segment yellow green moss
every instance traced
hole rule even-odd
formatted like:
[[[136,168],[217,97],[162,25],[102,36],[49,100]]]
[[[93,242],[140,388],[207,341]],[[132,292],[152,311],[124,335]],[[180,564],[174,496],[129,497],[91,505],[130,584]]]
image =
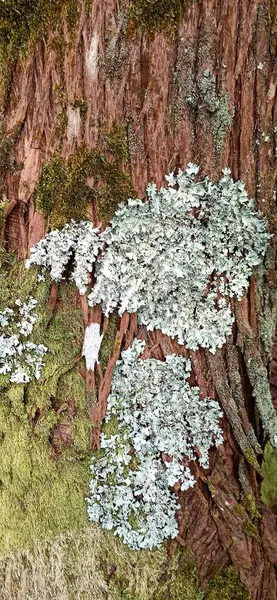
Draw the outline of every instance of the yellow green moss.
[[[233,513],[240,517],[244,517],[246,516],[246,512],[244,506],[243,507],[240,503],[236,503],[233,508]]]
[[[21,165],[17,163],[15,159],[12,155],[12,151],[21,131],[22,123],[18,123],[11,131],[7,131],[3,120],[0,120],[0,194],[3,193],[6,176],[8,172],[14,172],[20,169]]]
[[[168,561],[167,567],[164,571],[164,575],[160,579],[156,590],[153,596],[153,600],[203,600],[203,592],[200,587],[194,560],[193,555],[187,551],[183,550],[176,553],[172,559]]]
[[[190,3],[188,0],[133,0],[130,11],[130,15],[135,27],[141,27],[152,31],[164,29],[174,29],[183,19],[187,8]]]
[[[81,118],[85,119],[87,113],[88,107],[88,103],[82,98],[78,97],[77,96],[71,104],[71,107],[76,110],[77,109],[79,109]]]
[[[59,149],[61,149],[64,139],[66,135],[68,123],[68,117],[67,113],[66,108],[62,108],[62,109],[58,116],[58,122],[55,129],[55,133],[57,138],[59,142]]]
[[[7,376],[0,376],[0,552],[28,546],[38,538],[52,537],[64,531],[80,529],[87,524],[87,508],[85,498],[88,492],[90,454],[89,449],[90,423],[85,391],[85,382],[79,372],[81,350],[84,333],[82,314],[73,285],[66,283],[59,285],[57,303],[54,313],[47,306],[51,284],[49,280],[38,284],[34,274],[12,257],[9,265],[0,271],[0,280],[3,284],[0,307],[11,306],[20,293],[20,299],[25,300],[30,294],[39,300],[36,311],[39,316],[32,335],[32,340],[46,345],[49,349],[45,359],[45,365],[41,379],[24,386],[10,384]],[[60,431],[68,433],[67,437],[60,436]]]
[[[250,600],[250,593],[246,586],[241,581],[238,571],[233,567],[229,566],[218,570],[209,583],[205,595],[205,600]]]
[[[56,536],[53,540],[37,541],[32,548],[8,554],[0,558],[0,576],[1,600],[18,600],[19,596],[27,600],[34,600],[38,598],[45,600],[52,598],[56,600],[89,600],[151,600],[166,561],[166,552],[164,548],[156,551],[143,551],[137,552],[129,550],[121,541],[110,533],[102,531],[99,527],[92,525],[77,532],[67,532]]]
[[[249,493],[243,493],[241,499],[241,501],[243,505],[248,513],[251,519],[259,519],[261,516],[258,510],[255,498],[254,498],[253,494]]]
[[[262,470],[264,475],[264,479],[261,486],[261,493],[262,501],[275,513],[277,513],[277,452],[268,441],[265,447],[262,466]]]
[[[243,523],[243,530],[245,534],[248,538],[252,538],[256,537],[257,533],[257,526],[253,523],[248,520]]]
[[[79,0],[6,0],[0,3],[0,69],[2,76],[2,81],[8,92],[10,75],[14,62],[20,58],[22,59],[26,54],[31,45],[38,39],[44,36],[50,28],[54,32],[60,28],[64,17],[66,20],[69,31],[73,31],[77,23],[79,4]]]
[[[250,445],[245,449],[244,454],[244,455],[247,461],[254,466],[254,467],[259,473],[260,469],[254,450]]]
[[[233,510],[234,514],[240,517],[241,521],[242,529],[247,537],[255,537],[257,534],[257,530],[258,520],[261,516],[257,508],[257,505],[254,496],[250,493],[242,493],[240,501],[234,505]]]
[[[277,32],[277,9],[275,0],[269,0],[267,4],[268,17],[270,25],[271,25],[273,33],[276,34]]]
[[[90,150],[86,147],[81,147],[65,161],[59,156],[54,156],[52,160],[45,165],[35,191],[35,200],[36,206],[49,220],[49,224],[52,228],[62,226],[72,219],[78,220],[86,217],[89,204],[95,199],[96,202],[98,217],[101,222],[106,225],[120,202],[125,201],[134,193],[129,175],[122,169],[127,157],[127,143],[125,129],[114,125],[109,133],[103,130],[100,145],[97,149]],[[93,180],[92,186],[88,186],[88,178]]]
[[[1,201],[1,198],[0,201],[0,242],[1,240],[2,232],[5,222],[5,211],[7,207],[9,202],[7,198],[4,195]]]

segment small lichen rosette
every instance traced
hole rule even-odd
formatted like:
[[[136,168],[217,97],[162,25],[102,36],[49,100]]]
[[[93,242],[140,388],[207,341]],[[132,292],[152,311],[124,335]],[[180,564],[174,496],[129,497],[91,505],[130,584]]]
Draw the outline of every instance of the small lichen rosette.
[[[31,297],[24,304],[20,299],[16,300],[14,309],[7,308],[0,312],[0,374],[4,375],[9,374],[10,383],[28,383],[34,378],[39,379],[44,364],[43,359],[48,349],[42,344],[37,344],[25,339],[32,333],[34,325],[38,318],[38,314],[32,312],[37,304],[37,300]]]
[[[179,508],[177,496],[172,487],[176,484],[184,491],[193,486],[195,481],[188,465],[190,461],[197,460],[204,468],[209,466],[208,450],[213,446],[222,443],[222,433],[219,426],[219,420],[222,414],[218,403],[210,398],[199,400],[199,387],[190,387],[188,380],[191,370],[190,361],[174,355],[167,356],[165,362],[153,359],[143,360],[138,358],[144,347],[144,342],[135,339],[132,347],[122,353],[122,360],[118,361],[114,373],[103,433],[101,435],[101,457],[94,456],[91,464],[92,480],[90,486],[89,515],[91,520],[98,522],[106,529],[113,529],[132,549],[158,547],[166,539],[178,535],[176,512]]]
[[[27,269],[32,265],[36,265],[42,268],[42,274],[39,275],[39,279],[42,279],[46,270],[50,270],[50,275],[53,280],[57,282],[63,280],[66,269],[71,261],[73,261],[73,269],[71,274],[71,278],[75,283],[81,295],[85,294],[89,283],[93,265],[103,245],[103,243],[99,235],[99,230],[89,221],[83,221],[78,222],[72,221],[61,229],[55,229],[48,234],[31,249],[31,256],[26,262]]]
[[[146,325],[148,330],[158,329],[173,338],[177,336],[179,343],[185,343],[189,349],[197,350],[200,346],[209,348],[213,352],[224,344],[231,331],[234,319],[230,307],[230,297],[242,298],[249,285],[249,277],[254,267],[262,260],[269,238],[266,222],[254,209],[253,201],[249,199],[243,182],[231,180],[229,169],[225,169],[221,180],[214,183],[207,177],[202,180],[194,180],[200,168],[190,163],[186,171],[179,170],[177,177],[172,174],[166,177],[169,187],[158,190],[154,184],[147,186],[148,201],[130,200],[116,212],[110,227],[101,235],[107,246],[96,267],[96,283],[89,297],[90,306],[102,303],[106,316],[118,307],[120,316],[125,310],[138,313],[140,323]]]

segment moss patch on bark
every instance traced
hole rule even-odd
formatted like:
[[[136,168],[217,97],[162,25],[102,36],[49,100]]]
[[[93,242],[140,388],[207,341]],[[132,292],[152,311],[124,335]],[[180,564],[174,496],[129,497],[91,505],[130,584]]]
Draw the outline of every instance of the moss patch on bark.
[[[246,586],[241,582],[238,571],[233,567],[229,566],[218,570],[209,583],[205,595],[205,600],[228,600],[250,600],[250,593]]]
[[[36,208],[41,211],[48,220],[50,228],[63,226],[72,219],[77,220],[86,218],[89,204],[95,201],[98,219],[106,226],[109,222],[118,204],[134,194],[131,182],[130,175],[123,170],[127,159],[127,142],[125,128],[114,124],[110,131],[103,129],[101,139],[97,148],[91,150],[84,146],[80,148],[65,161],[58,155],[54,156],[52,160],[45,165],[35,191],[35,200]]]
[[[135,27],[141,27],[152,31],[164,29],[174,29],[182,20],[185,14],[186,9],[190,3],[188,0],[133,0],[130,11],[131,18],[134,23]]]
[[[275,513],[277,513],[277,452],[268,441],[265,447],[263,461],[262,466],[262,470],[264,475],[264,479],[261,486],[261,493],[262,501]]]
[[[62,20],[66,19],[67,25],[69,32],[73,32],[78,20],[79,4],[79,0],[5,0],[5,2],[0,2],[0,71],[2,82],[4,97],[9,90],[11,70],[16,60],[24,58],[32,44],[45,35],[49,29],[55,31],[61,28]]]
[[[0,574],[1,600],[16,600],[20,597],[30,600],[47,600],[51,599],[60,600],[151,600],[167,556],[164,548],[154,552],[132,552],[110,533],[105,533],[99,528],[92,525],[77,532],[69,532],[59,535],[53,540],[38,541],[32,548],[0,557]]]
[[[204,600],[203,591],[200,587],[193,555],[187,551],[183,550],[177,552],[171,560],[169,560],[163,574],[158,583],[158,589],[154,592],[153,600]]]
[[[84,332],[82,314],[74,287],[67,283],[59,286],[54,312],[48,306],[50,280],[37,284],[35,274],[28,271],[13,258],[0,274],[2,286],[1,309],[12,304],[19,296],[23,301],[31,295],[39,300],[36,311],[39,316],[32,335],[34,343],[43,343],[48,347],[43,374],[39,381],[33,381],[27,385],[14,385],[9,382],[9,376],[0,375],[0,553],[18,548],[27,547],[38,538],[49,538],[68,530],[78,530],[87,524],[86,498],[88,492],[89,472],[89,447],[90,425],[84,380],[79,371],[83,361],[75,359],[80,357]]]

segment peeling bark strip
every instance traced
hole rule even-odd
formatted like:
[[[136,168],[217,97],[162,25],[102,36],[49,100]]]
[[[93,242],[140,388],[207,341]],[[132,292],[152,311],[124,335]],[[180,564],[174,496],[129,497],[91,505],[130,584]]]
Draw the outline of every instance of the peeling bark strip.
[[[215,180],[224,166],[231,166],[233,177],[244,180],[249,194],[255,197],[257,207],[267,216],[273,234],[277,230],[277,219],[274,190],[277,176],[276,147],[277,109],[277,47],[276,10],[272,1],[246,0],[193,0],[177,28],[172,33],[149,31],[144,27],[133,30],[128,17],[129,0],[123,1],[120,12],[117,0],[92,0],[89,17],[84,1],[80,0],[78,23],[71,36],[64,20],[60,31],[51,31],[31,48],[24,63],[14,63],[5,110],[6,140],[16,130],[21,130],[7,156],[7,145],[0,145],[0,168],[3,179],[3,191],[9,202],[5,220],[5,238],[8,250],[17,250],[20,258],[25,258],[28,249],[44,235],[47,224],[34,207],[34,189],[39,180],[43,165],[57,152],[66,160],[82,143],[96,149],[104,128],[109,128],[114,121],[126,129],[128,141],[128,169],[137,194],[142,197],[147,183],[152,180],[159,186],[165,173],[191,161],[201,164],[202,172]],[[92,446],[99,447],[100,424],[105,414],[114,367],[122,348],[128,347],[136,334],[148,342],[143,357],[163,359],[165,355],[174,352],[192,358],[193,382],[199,385],[201,396],[218,397],[225,412],[224,428],[225,446],[211,453],[210,472],[197,469],[198,484],[181,497],[180,537],[169,545],[172,553],[178,542],[189,547],[194,553],[201,582],[206,583],[218,568],[231,564],[239,570],[241,579],[249,588],[252,600],[272,600],[276,599],[277,527],[273,516],[260,500],[260,453],[265,440],[259,413],[269,425],[274,417],[268,385],[268,350],[273,336],[275,257],[273,244],[270,261],[266,260],[262,274],[251,282],[248,300],[237,305],[233,340],[214,356],[202,351],[190,352],[158,331],[150,332],[138,327],[136,315],[123,314],[111,357],[105,370],[98,366],[99,395],[90,417],[95,424],[92,436]],[[81,297],[85,327],[92,323],[101,324],[103,333],[108,326],[98,306],[93,314]],[[95,373],[87,372],[87,389],[91,391],[95,382]],[[254,516],[247,498],[252,497],[262,518]],[[53,307],[56,300],[56,290],[53,286],[48,307]],[[94,204],[89,210],[96,225],[97,216]],[[17,170],[11,169],[12,163],[20,166]]]

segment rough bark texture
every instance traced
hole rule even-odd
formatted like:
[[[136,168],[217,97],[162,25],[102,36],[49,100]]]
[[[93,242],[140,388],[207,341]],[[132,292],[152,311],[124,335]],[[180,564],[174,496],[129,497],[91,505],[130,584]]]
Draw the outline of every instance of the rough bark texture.
[[[53,43],[55,32],[38,42],[29,53],[24,65],[18,63],[14,67],[5,118],[6,136],[21,128],[13,149],[13,156],[22,169],[7,174],[5,192],[12,205],[6,217],[5,236],[9,250],[18,250],[19,257],[24,258],[29,248],[43,236],[45,229],[44,217],[35,210],[33,196],[44,163],[58,150],[65,159],[83,142],[90,148],[97,147],[101,125],[111,126],[114,121],[126,127],[128,139],[128,167],[137,196],[143,197],[146,184],[152,180],[160,186],[166,173],[191,161],[200,165],[203,173],[216,179],[223,167],[230,165],[234,178],[241,178],[267,218],[274,234],[277,219],[275,211],[277,99],[276,33],[271,2],[255,0],[192,0],[183,21],[172,34],[130,28],[127,17],[128,1],[120,8],[117,0],[93,0],[89,17],[81,3],[78,23],[74,38],[70,40],[65,22],[62,36],[68,43],[64,53],[58,56]],[[254,429],[260,444],[264,444],[263,433],[252,394],[251,375],[245,363],[250,355],[257,357],[260,365],[269,368],[274,319],[275,254],[273,243],[263,266],[252,281],[247,298],[235,307],[237,319],[229,345],[213,357],[202,351],[191,354],[195,380],[203,393],[219,399],[228,417],[224,423],[225,445],[212,453],[210,472],[198,468],[198,485],[182,496],[179,543],[185,543],[194,553],[201,582],[206,583],[217,568],[231,564],[239,570],[241,579],[249,588],[252,600],[273,600],[276,596],[277,531],[275,518],[260,500],[261,477],[257,460],[247,461],[243,450]],[[137,329],[135,316],[123,315],[113,354],[105,373],[99,372],[99,397],[91,417],[98,422],[104,417],[113,368],[122,347],[130,343]],[[189,353],[159,332],[148,334],[142,329],[138,334],[147,339],[146,355],[159,358],[172,351]],[[87,113],[81,117],[79,108],[71,108],[75,98],[82,98],[87,104]],[[62,137],[57,134],[62,112],[67,113],[67,129]],[[100,312],[91,315],[83,305],[85,323],[102,320]],[[98,428],[93,430],[92,443],[98,445]],[[88,389],[93,385],[93,375],[88,373]],[[57,94],[60,85],[63,91],[63,101]],[[169,544],[170,553],[175,549],[176,542]],[[275,374],[271,383],[276,386]]]

